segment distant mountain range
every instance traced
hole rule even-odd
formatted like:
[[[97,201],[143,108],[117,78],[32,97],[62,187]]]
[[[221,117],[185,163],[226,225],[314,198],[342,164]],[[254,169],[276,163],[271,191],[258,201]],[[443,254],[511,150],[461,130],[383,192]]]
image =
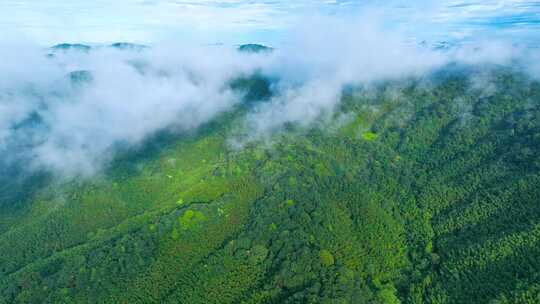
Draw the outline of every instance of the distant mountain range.
[[[85,44],[75,43],[63,43],[52,46],[50,49],[54,51],[66,51],[71,50],[82,51],[87,52],[95,48],[102,47],[102,45],[94,46],[89,45]],[[105,45],[105,47],[114,48],[124,50],[142,50],[148,48],[148,46],[140,44],[131,43],[125,42],[116,42],[116,43]]]
[[[87,52],[91,51],[93,49],[105,47],[118,49],[123,50],[135,50],[140,51],[151,47],[146,45],[126,42],[117,42],[112,44],[102,45],[92,45],[77,43],[62,43],[53,46],[49,49],[56,52],[59,51],[69,51],[71,50]],[[237,46],[237,49],[242,52],[252,53],[267,52],[271,52],[274,48],[260,44],[243,44]],[[223,44],[215,44],[215,46],[220,46]]]
[[[116,43],[101,45],[93,45],[77,43],[62,43],[53,46],[49,49],[55,52],[62,51],[72,51],[70,50],[88,52],[93,49],[106,47],[109,48],[113,48],[121,50],[132,50],[139,51],[150,48],[148,45],[125,42],[114,42]],[[435,50],[444,51],[459,47],[462,43],[455,41],[446,41],[428,42],[424,40],[418,43],[421,46]],[[241,44],[236,46],[239,52],[250,53],[272,52],[276,48],[260,44],[250,43],[248,44]],[[212,46],[223,46],[223,44],[212,44]]]

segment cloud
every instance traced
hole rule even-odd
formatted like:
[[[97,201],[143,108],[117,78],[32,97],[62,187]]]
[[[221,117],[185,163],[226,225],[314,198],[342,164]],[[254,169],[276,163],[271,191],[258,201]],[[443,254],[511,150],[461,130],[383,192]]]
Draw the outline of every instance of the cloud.
[[[379,21],[379,15],[371,13],[340,20],[321,16],[302,21],[305,26],[298,27],[283,48],[277,50],[269,65],[263,69],[264,72],[281,80],[277,85],[275,97],[255,110],[248,118],[249,129],[254,131],[250,134],[250,139],[255,139],[281,127],[288,122],[306,125],[316,120],[330,117],[340,100],[343,88],[348,85],[368,84],[373,82],[421,75],[441,66],[448,62],[448,56],[420,46],[407,43],[402,35],[385,28]]]
[[[507,40],[478,39],[457,45],[447,50],[438,50],[410,42],[402,28],[387,25],[385,12],[377,10],[366,10],[361,14],[352,15],[347,18],[336,18],[325,16],[311,17],[299,20],[299,24],[280,48],[263,68],[263,72],[280,81],[274,86],[275,95],[269,102],[262,104],[248,115],[245,128],[251,131],[232,140],[233,144],[240,147],[247,142],[255,140],[266,139],[289,123],[306,126],[327,121],[332,118],[340,101],[344,87],[366,87],[381,81],[428,77],[434,72],[445,67],[450,63],[477,67],[502,66],[513,67],[534,77],[540,77],[539,65],[535,64],[540,56],[539,50]]]
[[[0,69],[9,72],[0,78],[0,146],[0,154],[15,155],[14,150],[21,147],[21,141],[25,141],[24,157],[30,159],[29,167],[44,168],[71,174],[91,174],[112,156],[116,145],[137,145],[149,135],[168,127],[178,130],[193,129],[233,106],[240,100],[226,85],[230,79],[239,75],[252,72],[258,58],[253,56],[243,58],[232,48],[220,47],[189,48],[174,46],[158,47],[140,52],[102,48],[87,53],[74,50],[56,53],[54,58],[46,58],[42,50],[36,48],[15,46],[3,46],[1,57],[9,59],[2,62]],[[91,81],[69,77],[71,72],[79,73],[70,76],[90,75]]]
[[[470,65],[511,64],[538,57],[538,52],[495,41],[481,41],[456,47],[446,51],[436,51],[431,48],[408,42],[407,35],[395,27],[389,27],[380,12],[370,12],[345,18],[321,16],[298,20],[298,24],[287,36],[284,44],[271,53],[242,55],[233,48],[212,46],[200,47],[195,44],[161,43],[145,50],[98,47],[89,52],[73,50],[56,52],[52,57],[45,56],[48,51],[27,42],[4,42],[0,49],[0,69],[4,72],[0,78],[0,154],[5,162],[23,160],[29,169],[45,169],[70,175],[94,173],[110,160],[119,146],[137,146],[151,135],[162,130],[192,130],[238,104],[243,99],[228,87],[229,81],[240,75],[248,75],[257,72],[276,80],[271,99],[256,106],[247,115],[244,127],[250,133],[231,139],[238,144],[267,138],[290,123],[306,127],[330,119],[341,99],[343,87],[364,86],[382,81],[427,75],[451,62]],[[540,74],[538,67],[531,64],[524,66],[534,75]]]

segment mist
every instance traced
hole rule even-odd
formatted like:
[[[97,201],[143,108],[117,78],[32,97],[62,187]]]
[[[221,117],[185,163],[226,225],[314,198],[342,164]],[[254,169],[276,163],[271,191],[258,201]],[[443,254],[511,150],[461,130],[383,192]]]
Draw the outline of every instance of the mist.
[[[118,147],[140,145],[146,138],[164,129],[180,132],[193,130],[242,102],[243,96],[228,85],[235,78],[259,73],[277,80],[272,88],[273,96],[250,110],[245,120],[245,136],[231,140],[239,147],[246,142],[268,138],[289,122],[305,127],[331,118],[342,97],[343,87],[350,85],[367,85],[380,81],[427,75],[451,63],[474,65],[492,64],[521,66],[534,77],[540,77],[539,52],[498,41],[483,41],[442,51],[411,42],[398,29],[385,27],[376,15],[366,14],[339,20],[328,17],[311,17],[299,23],[284,42],[271,53],[242,53],[229,46],[199,46],[188,43],[160,43],[147,48],[120,49],[102,46],[95,47],[90,51],[74,49],[60,50],[44,49],[30,42],[1,41],[0,82],[0,152],[4,166],[12,162],[24,161],[25,170],[48,170],[70,176],[94,174],[113,158]],[[536,58],[533,64],[522,64]]]
[[[239,75],[251,73],[257,65],[257,57],[242,58],[233,48],[183,47],[176,46],[158,47],[143,51],[100,48],[87,52],[72,50],[54,52],[47,57],[44,50],[30,46],[9,46],[3,46],[2,57],[7,59],[0,64],[5,76],[0,79],[0,142],[2,155],[29,159],[28,169],[46,169],[71,174],[93,174],[114,155],[115,147],[119,145],[138,145],[149,135],[165,128],[170,128],[179,131],[193,129],[233,106],[242,99],[227,86],[228,81]]]

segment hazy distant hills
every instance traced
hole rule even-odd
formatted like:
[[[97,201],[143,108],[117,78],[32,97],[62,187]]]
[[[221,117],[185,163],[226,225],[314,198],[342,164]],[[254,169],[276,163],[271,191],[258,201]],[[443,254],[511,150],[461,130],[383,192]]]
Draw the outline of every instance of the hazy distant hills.
[[[84,44],[74,43],[62,43],[52,46],[50,49],[53,51],[67,51],[71,50],[87,52],[97,47],[104,47],[101,45],[97,46],[93,46]],[[264,45],[258,44],[244,44],[237,47],[239,51],[244,52],[258,53],[261,52],[268,52],[273,50],[273,48]],[[117,42],[109,45],[105,45],[105,47],[115,48],[122,50],[143,50],[149,47],[145,45],[126,42]]]
[[[78,44],[62,43],[63,44],[58,44],[52,47],[51,46],[51,50],[56,51],[62,51],[75,50],[87,52],[91,50],[93,48],[90,46],[82,44]]]
[[[274,49],[273,48],[266,46],[258,44],[246,44],[238,46],[238,50],[242,52],[253,53],[270,52]]]
[[[107,47],[123,50],[131,50],[140,51],[149,48],[147,45],[124,42],[118,42],[107,45],[98,45],[94,46],[76,43],[66,43],[58,44],[50,48],[53,51],[68,51],[72,50],[77,51],[88,52],[94,48]],[[459,46],[461,43],[454,41],[440,41],[430,44],[425,41],[421,41],[418,45],[436,50],[445,51],[453,49]],[[237,49],[242,52],[249,53],[261,53],[272,52],[275,48],[260,44],[253,44],[248,44],[237,45]],[[216,45],[220,46],[223,44],[218,44]]]
[[[63,43],[52,46],[50,49],[53,51],[69,51],[71,50],[87,52],[92,50],[93,48],[102,47],[101,45],[97,46],[93,46],[84,44],[74,43]],[[117,42],[109,45],[105,45],[105,47],[115,48],[122,50],[142,50],[149,47],[145,45],[123,42]]]

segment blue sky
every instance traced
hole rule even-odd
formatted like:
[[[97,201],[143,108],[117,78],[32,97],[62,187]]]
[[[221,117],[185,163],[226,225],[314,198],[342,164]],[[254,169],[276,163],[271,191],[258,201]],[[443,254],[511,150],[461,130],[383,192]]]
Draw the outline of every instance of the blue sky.
[[[256,42],[278,45],[288,31],[306,15],[330,15],[340,18],[364,10],[377,10],[383,17],[385,25],[401,27],[412,39],[432,41],[497,36],[506,36],[537,41],[540,35],[540,1],[524,0],[490,0],[486,1],[464,0],[441,1],[427,0],[390,0],[382,1],[368,0],[362,1],[344,0],[187,0],[6,0],[0,0],[0,35],[25,37],[44,45],[68,41],[92,43],[120,41],[128,41],[144,43],[154,43],[173,39],[195,41],[202,43],[224,43],[228,44]]]

